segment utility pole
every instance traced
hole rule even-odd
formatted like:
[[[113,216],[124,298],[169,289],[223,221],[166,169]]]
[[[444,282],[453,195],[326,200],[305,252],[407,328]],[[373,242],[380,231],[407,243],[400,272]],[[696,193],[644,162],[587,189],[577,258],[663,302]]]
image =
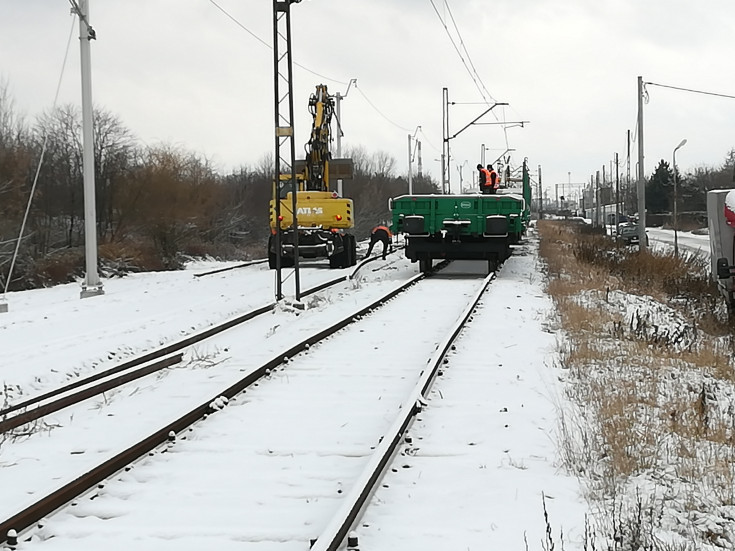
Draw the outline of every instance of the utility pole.
[[[442,103],[443,111],[442,119],[443,137],[442,164],[442,194],[449,194],[450,184],[449,174],[447,174],[450,161],[449,148],[449,109],[448,88],[444,87],[442,91],[443,95]]]
[[[297,184],[295,170],[295,149],[293,115],[294,111],[293,104],[292,59],[290,13],[290,5],[301,0],[273,0],[273,18],[274,88],[275,117],[274,194],[276,225],[275,241],[276,247],[276,288],[275,295],[277,302],[283,298],[282,287],[282,266],[281,257],[282,249],[281,206],[281,174],[288,175],[290,179],[292,198],[292,218],[294,242],[295,299],[300,301],[300,289],[297,208]]]
[[[538,183],[539,205],[539,220],[543,219],[543,209],[542,178],[542,174],[541,165],[538,165]]]
[[[646,249],[646,211],[645,188],[644,151],[643,126],[643,84],[642,77],[638,75],[637,82],[638,118],[637,122],[638,128],[638,166],[637,183],[638,205],[638,221],[639,243],[639,252]]]
[[[485,160],[485,156],[486,148],[484,143],[482,144],[481,145],[481,163],[484,169],[485,165],[486,167]]]
[[[423,175],[422,166],[421,141],[417,141],[417,174],[420,179]]]
[[[342,157],[341,139],[344,135],[341,123],[342,122],[341,115],[341,100],[347,97],[350,88],[353,83],[357,84],[357,79],[354,78],[349,81],[347,89],[344,95],[341,95],[338,91],[335,96],[335,112],[337,121],[336,144],[336,156],[338,159]],[[343,197],[343,179],[338,179],[336,184],[337,186],[337,192],[340,197]]]
[[[618,163],[619,163],[618,155],[619,154],[615,153],[615,172],[616,194],[616,202],[615,225],[616,229],[620,221],[619,218],[620,203],[619,188],[619,167]]]
[[[445,164],[442,175],[443,193],[447,194],[451,192],[451,188],[449,178],[451,158],[450,154],[449,141],[455,138],[465,130],[471,126],[477,124],[479,120],[497,106],[502,105],[504,106],[509,104],[496,102],[490,106],[478,116],[453,135],[450,135],[449,112],[449,106],[448,89],[444,86],[443,91],[442,111],[443,151],[442,155],[445,160]],[[446,181],[446,187],[444,184]]]
[[[600,219],[600,203],[601,205],[600,196],[600,172],[596,170],[595,186],[596,194],[595,192],[596,200],[595,225],[595,226],[599,227]]]
[[[408,136],[408,191],[409,195],[413,194],[412,175],[412,164],[413,160],[414,152],[412,144],[412,140],[414,139],[421,127],[422,126],[417,126],[413,136],[410,133]],[[419,170],[420,173],[420,167]]]
[[[626,187],[625,185],[626,193],[625,192],[626,198],[625,202],[626,204],[626,209],[629,203],[628,198],[631,194],[630,183],[630,151],[631,135],[631,131],[627,129],[627,149],[626,172]]]
[[[83,173],[85,236],[85,258],[86,272],[84,281],[82,285],[81,298],[85,298],[104,294],[103,287],[98,275],[97,262],[96,204],[95,191],[93,116],[92,87],[91,80],[91,50],[90,41],[96,38],[96,34],[89,22],[89,5],[88,0],[80,0],[77,12],[79,18],[80,38],[81,70],[83,130]]]
[[[408,191],[409,195],[413,194],[412,175],[412,138],[411,134],[408,134]]]

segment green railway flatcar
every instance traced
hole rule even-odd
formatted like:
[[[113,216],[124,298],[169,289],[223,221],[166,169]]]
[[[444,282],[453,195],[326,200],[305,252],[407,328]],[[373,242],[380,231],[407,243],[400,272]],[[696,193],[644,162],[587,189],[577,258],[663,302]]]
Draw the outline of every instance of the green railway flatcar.
[[[391,199],[390,206],[392,213],[392,228],[394,232],[404,234],[406,243],[405,254],[413,262],[419,262],[420,270],[425,273],[431,271],[434,259],[484,260],[488,262],[488,271],[495,271],[511,253],[511,245],[520,241],[530,221],[530,179],[524,162],[522,178],[517,179],[521,185],[517,190],[509,187],[494,195],[474,194],[450,195],[405,195]]]

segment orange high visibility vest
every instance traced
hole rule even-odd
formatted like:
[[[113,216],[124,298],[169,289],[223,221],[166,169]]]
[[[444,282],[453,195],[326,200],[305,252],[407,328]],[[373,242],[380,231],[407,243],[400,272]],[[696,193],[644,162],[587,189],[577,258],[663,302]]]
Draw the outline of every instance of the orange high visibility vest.
[[[485,168],[481,169],[485,176],[485,181],[483,185],[482,183],[482,187],[490,187],[491,185],[491,172]]]
[[[493,170],[489,172],[489,174],[487,178],[487,185],[493,187],[494,189],[498,189],[499,185],[499,178],[497,173],[493,168]],[[494,179],[493,177],[494,174]]]
[[[371,231],[371,234],[373,234],[377,231],[383,229],[381,230],[385,230],[388,235],[388,237],[392,237],[392,234],[389,228],[385,226],[381,225],[377,226]]]

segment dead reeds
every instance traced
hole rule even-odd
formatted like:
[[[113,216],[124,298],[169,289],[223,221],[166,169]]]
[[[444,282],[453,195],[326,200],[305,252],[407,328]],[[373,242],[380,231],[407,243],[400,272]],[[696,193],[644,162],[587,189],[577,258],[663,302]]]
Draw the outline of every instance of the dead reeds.
[[[539,251],[548,271],[548,293],[556,304],[561,367],[570,370],[568,393],[574,408],[561,412],[561,453],[568,469],[583,476],[596,514],[591,518],[585,548],[627,550],[735,549],[735,379],[732,354],[732,330],[725,307],[709,279],[707,263],[696,255],[638,251],[617,246],[613,240],[602,235],[580,233],[577,228],[561,222],[543,221],[538,223]]]

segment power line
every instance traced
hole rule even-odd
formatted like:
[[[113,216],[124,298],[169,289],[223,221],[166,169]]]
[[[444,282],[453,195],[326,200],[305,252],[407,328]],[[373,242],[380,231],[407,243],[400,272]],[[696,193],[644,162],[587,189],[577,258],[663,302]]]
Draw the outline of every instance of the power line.
[[[27,204],[22,221],[20,230],[16,245],[11,261],[1,300],[5,301],[7,293],[12,277],[13,272],[27,222],[28,217],[37,185],[41,168],[43,164],[49,137],[49,133],[48,129],[44,129],[42,146],[38,163],[32,184]],[[52,112],[56,108],[62,84],[75,24],[74,19],[71,26],[59,77],[52,106]],[[81,18],[81,13],[77,11],[77,15]],[[89,28],[88,23],[85,22]]]
[[[268,48],[272,49],[271,45],[267,43],[262,39],[246,27],[241,23],[234,17],[218,4],[214,0],[210,0],[211,5],[212,4],[236,24],[245,31]]]
[[[420,127],[420,131],[425,140],[431,148],[435,150],[437,153],[441,153],[441,150],[436,147],[429,139],[422,127],[421,129]]]
[[[735,99],[735,96],[718,93],[711,92],[692,89],[667,85],[660,84],[651,82],[645,82],[642,84],[656,86],[666,88],[689,92],[721,97]]]
[[[373,103],[355,82],[355,87],[358,91],[372,108],[387,121],[394,126],[402,130],[410,133],[412,131],[400,125],[392,120],[387,116],[376,106]]]
[[[486,89],[475,69],[471,61],[469,54],[464,46],[461,36],[448,4],[447,0],[444,1],[456,30],[467,58],[467,60],[453,38],[444,18],[440,14],[434,0],[430,0],[431,5],[445,30],[451,43],[476,87],[487,104],[489,104],[491,99],[494,103],[495,101]],[[490,95],[490,100],[488,98]]]
[[[272,45],[269,44],[249,29],[228,12],[214,0],[208,0],[213,5],[232,21],[261,43],[272,50]],[[383,118],[391,124],[401,130],[407,132],[412,131],[402,126],[391,119],[380,110],[367,96],[355,81],[355,87],[371,107]],[[294,61],[293,64],[308,72],[326,80],[345,85],[349,85],[348,82],[342,81],[324,76]]]
[[[457,25],[455,20],[451,9],[449,5],[448,0],[443,0],[451,19],[454,27],[459,38],[460,44],[467,57],[467,59],[474,74],[476,75],[480,85],[492,102],[496,102],[496,101],[487,89],[477,71],[473,63],[470,55],[465,45],[460,31]],[[483,98],[485,97],[483,94]]]
[[[261,43],[270,49],[274,48],[249,29],[228,12],[214,0],[209,0],[211,4],[212,4],[241,28]],[[326,80],[340,84],[346,85],[349,83],[347,82],[331,78],[316,72],[301,64],[293,60],[294,65],[314,75]]]

